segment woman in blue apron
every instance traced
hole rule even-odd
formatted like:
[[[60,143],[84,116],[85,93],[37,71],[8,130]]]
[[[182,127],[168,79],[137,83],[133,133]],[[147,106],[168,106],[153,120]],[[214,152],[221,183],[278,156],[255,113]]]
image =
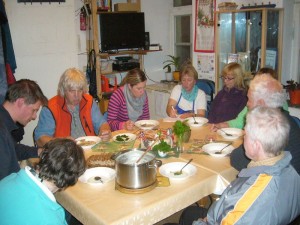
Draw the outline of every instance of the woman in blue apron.
[[[204,117],[206,110],[206,97],[205,93],[196,86],[196,82],[198,78],[198,74],[196,70],[189,61],[188,63],[183,64],[180,71],[180,80],[181,84],[176,85],[173,89],[171,93],[170,97],[168,101],[167,109],[166,109],[168,116],[173,117],[179,117],[182,119],[194,116],[199,116]]]

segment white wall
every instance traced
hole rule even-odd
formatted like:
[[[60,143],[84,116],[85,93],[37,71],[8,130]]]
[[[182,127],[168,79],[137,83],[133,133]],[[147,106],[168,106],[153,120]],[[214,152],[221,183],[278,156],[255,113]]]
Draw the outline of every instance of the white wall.
[[[28,78],[37,81],[48,98],[50,98],[55,95],[59,78],[65,69],[72,67],[77,67],[81,69],[86,65],[86,45],[85,38],[86,32],[79,30],[79,11],[82,5],[83,0],[66,0],[66,2],[61,4],[55,3],[37,3],[29,4],[17,3],[17,0],[6,0],[6,10],[9,22],[17,63],[17,69],[15,75],[17,79]],[[150,32],[150,43],[158,43],[162,45],[163,51],[149,54],[144,57],[144,63],[146,72],[150,79],[147,83],[164,79],[163,62],[167,54],[172,54],[170,31],[170,11],[174,0],[141,0],[142,12],[145,12],[145,25],[146,31]],[[37,120],[31,122],[26,126],[23,144],[32,145],[32,132],[37,123]],[[282,0],[274,0],[278,7],[282,7]],[[244,0],[241,2],[248,2],[260,4],[262,2],[256,1]],[[125,2],[125,0],[113,1],[113,3],[120,2]],[[290,57],[283,57],[287,62]],[[288,55],[288,50],[284,50]]]
[[[79,30],[79,10],[83,4],[81,0],[68,0],[64,3],[42,3],[44,4],[37,3],[29,4],[17,3],[17,0],[6,0],[6,10],[8,18],[17,62],[16,79],[28,78],[37,81],[48,98],[50,98],[56,94],[57,86],[60,77],[64,70],[70,67],[77,67],[81,69],[86,65],[86,43],[85,38],[86,32]],[[159,43],[163,46],[163,51],[149,54],[144,57],[146,72],[151,79],[158,81],[162,80],[164,75],[162,65],[165,55],[169,54],[169,50],[168,41],[170,38],[169,32],[165,32],[169,29],[169,21],[168,12],[172,4],[172,0],[166,0],[162,1],[158,0],[142,0],[142,9],[145,13],[145,21],[146,31],[150,31],[150,39],[151,43]],[[32,136],[33,130],[37,123],[37,119],[29,123],[25,129],[24,144],[33,145]],[[123,1],[112,1],[114,3]]]

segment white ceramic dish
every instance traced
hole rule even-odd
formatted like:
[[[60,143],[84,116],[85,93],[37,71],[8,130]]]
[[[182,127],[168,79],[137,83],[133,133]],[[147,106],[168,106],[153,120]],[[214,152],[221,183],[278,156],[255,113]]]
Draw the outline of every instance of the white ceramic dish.
[[[107,167],[94,167],[96,168],[91,168],[86,170],[84,174],[79,177],[79,181],[92,185],[102,185],[114,179],[116,175],[116,174],[115,170]]]
[[[171,162],[173,163],[168,163],[161,166],[159,169],[160,174],[167,177],[172,180],[183,180],[188,178],[196,173],[197,169],[195,166],[190,164],[185,167],[182,172],[184,172],[180,175],[175,175],[174,173],[181,170],[180,169],[187,163],[185,162]]]
[[[195,117],[195,120],[194,119],[193,117],[188,117],[190,118],[186,118],[188,119],[187,122],[188,123],[190,127],[200,127],[207,123],[208,123],[208,119],[203,117]],[[195,124],[195,121],[198,123],[199,124]]]
[[[221,154],[215,154],[215,152],[217,152],[221,150],[221,149],[227,145],[229,144],[227,143],[211,143],[204,145],[202,148],[203,151],[214,157],[222,157],[226,156],[226,155],[231,153],[234,149],[235,148],[231,145],[230,145],[223,150]]]
[[[122,133],[118,134],[114,136],[113,136],[112,140],[113,138],[113,141],[121,143],[134,141],[136,139],[136,135],[131,133]],[[124,140],[125,141],[117,140],[120,138]]]
[[[233,140],[237,139],[243,135],[243,130],[236,128],[222,128],[217,131],[218,135],[219,134],[224,138],[228,140]],[[224,132],[228,133],[229,134],[234,135],[232,136],[226,135]]]
[[[136,125],[139,129],[146,130],[150,130],[156,128],[159,124],[160,123],[156,120],[141,120],[136,122],[135,123],[135,127]]]
[[[101,140],[101,138],[97,136],[83,136],[85,137],[80,137],[76,139],[75,140],[77,144],[81,146],[84,150],[89,149],[91,149],[94,145],[98,144]]]

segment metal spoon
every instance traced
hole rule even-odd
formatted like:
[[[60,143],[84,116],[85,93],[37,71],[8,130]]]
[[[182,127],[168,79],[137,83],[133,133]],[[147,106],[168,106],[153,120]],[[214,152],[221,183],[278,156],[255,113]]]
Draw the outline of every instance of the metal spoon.
[[[196,120],[194,116],[193,115],[194,123],[195,124],[199,124]]]
[[[215,154],[222,154],[222,151],[226,148],[232,144],[232,142],[230,142],[230,143],[226,145],[220,150],[214,153]]]
[[[233,135],[228,133],[223,130],[221,129],[223,128],[218,128],[218,127],[216,128],[223,132],[226,136],[233,136]]]
[[[191,159],[178,171],[174,172],[174,175],[181,175],[183,170],[193,159]]]

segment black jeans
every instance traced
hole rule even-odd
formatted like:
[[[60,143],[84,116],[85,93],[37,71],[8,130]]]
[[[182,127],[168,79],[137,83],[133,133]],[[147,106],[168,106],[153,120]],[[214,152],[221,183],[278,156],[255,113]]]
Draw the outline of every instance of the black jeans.
[[[163,225],[192,225],[193,221],[197,220],[200,218],[205,218],[207,215],[208,209],[202,207],[196,206],[189,206],[183,211],[180,217],[179,224],[173,223],[166,223]]]

